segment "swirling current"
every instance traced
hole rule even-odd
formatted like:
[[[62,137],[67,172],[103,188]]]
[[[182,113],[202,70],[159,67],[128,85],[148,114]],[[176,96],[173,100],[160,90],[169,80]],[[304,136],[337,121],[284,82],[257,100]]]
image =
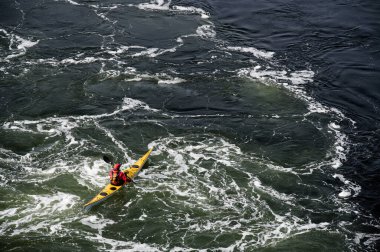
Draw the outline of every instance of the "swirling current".
[[[2,251],[346,251],[377,251],[380,237],[379,204],[379,110],[380,90],[377,84],[379,76],[379,4],[372,1],[316,1],[134,0],[1,0],[0,7],[0,246]],[[151,147],[155,147],[148,162],[135,181],[111,198],[86,213],[82,206],[107,183],[110,166],[101,159],[103,155],[111,156],[125,167],[133,163]]]

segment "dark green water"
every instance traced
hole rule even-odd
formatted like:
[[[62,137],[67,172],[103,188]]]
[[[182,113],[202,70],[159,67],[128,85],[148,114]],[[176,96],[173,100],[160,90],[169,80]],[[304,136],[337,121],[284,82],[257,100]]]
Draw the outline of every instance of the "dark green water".
[[[238,1],[235,6],[223,1],[113,1],[37,1],[3,1],[0,5],[0,180],[0,247],[2,251],[304,251],[375,251],[379,234],[379,223],[375,213],[360,202],[363,184],[348,173],[358,146],[365,146],[366,141],[356,142],[362,121],[342,106],[332,104],[317,85],[330,76],[302,48],[279,48],[272,42],[282,38],[284,44],[300,42],[283,29],[299,16],[296,11],[305,8],[302,4],[271,3],[253,4],[248,1]],[[83,212],[83,204],[92,198],[108,181],[109,166],[103,162],[102,155],[107,154],[125,165],[131,164],[151,147],[155,148],[147,165],[133,184],[88,212]],[[266,21],[255,28],[252,13],[246,10],[257,11]],[[301,23],[294,30],[315,33],[313,29]],[[284,20],[278,6],[283,6],[289,20]],[[268,36],[270,21],[282,28],[274,26]]]

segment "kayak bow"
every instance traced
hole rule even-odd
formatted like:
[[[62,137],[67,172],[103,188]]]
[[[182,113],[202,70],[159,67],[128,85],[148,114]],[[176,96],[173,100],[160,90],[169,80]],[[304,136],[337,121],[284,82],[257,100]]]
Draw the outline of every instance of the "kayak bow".
[[[114,186],[116,185],[109,184],[105,187],[92,199],[87,203],[84,205],[85,211],[89,210],[94,206],[102,202],[111,196],[119,190],[125,185],[134,182],[129,182],[127,181],[124,185],[118,186]],[[127,176],[128,177],[133,181],[133,178],[136,177],[146,162],[153,149],[152,147],[148,152],[147,152],[137,161],[131,166],[123,171]]]

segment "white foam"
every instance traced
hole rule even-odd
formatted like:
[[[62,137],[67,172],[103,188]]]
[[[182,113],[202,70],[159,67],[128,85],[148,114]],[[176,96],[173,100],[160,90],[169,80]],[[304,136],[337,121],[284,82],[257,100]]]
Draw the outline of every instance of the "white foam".
[[[139,218],[137,219],[141,221],[147,220],[145,219],[148,217],[146,213],[143,212]]]
[[[298,85],[305,84],[313,81],[314,76],[314,72],[309,70],[300,70],[302,71],[298,71],[292,72],[290,73],[290,77],[288,77],[288,81],[289,79],[293,84]]]
[[[124,68],[124,71],[111,69],[107,70],[104,70],[105,63],[102,63],[102,67],[99,72],[100,75],[104,77],[100,79],[103,80],[104,80],[112,78],[116,78],[122,75],[136,75],[137,70],[135,69],[137,68],[129,67]],[[131,79],[129,79],[124,79],[124,81],[127,81]],[[139,77],[135,77],[136,80]]]
[[[359,194],[361,190],[361,186],[360,186],[353,182],[348,180],[341,174],[334,174],[333,177],[338,179],[345,185],[341,188],[341,192],[338,195],[339,197],[344,198],[351,197],[349,196],[355,197]]]
[[[151,146],[158,145],[157,149],[158,153],[164,151],[171,155],[173,160],[181,167],[183,167],[183,171],[187,171],[189,167],[187,163],[194,165],[201,160],[214,160],[214,162],[229,166],[233,166],[234,164],[230,159],[230,155],[237,155],[242,154],[240,148],[235,145],[230,143],[223,139],[211,139],[209,140],[215,144],[215,146],[211,146],[205,143],[192,143],[190,142],[181,150],[166,149],[164,146],[171,142],[181,142],[185,140],[180,137],[168,140],[170,139],[161,139],[161,141],[168,141],[169,143],[163,144],[155,144],[151,143]],[[209,171],[200,167],[198,167],[202,171]],[[188,159],[185,162],[184,156],[186,155]]]
[[[159,249],[146,243],[142,243],[131,241],[116,240],[114,239],[106,238],[99,234],[98,234],[94,236],[87,236],[86,238],[87,240],[95,242],[101,245],[102,246],[97,249],[102,250],[100,249],[104,247],[104,244],[108,244],[111,248],[107,248],[107,251],[118,251],[122,250],[133,251],[149,251],[153,252],[157,251],[161,251],[163,249]]]
[[[54,213],[58,213],[72,208],[80,198],[77,196],[70,194],[59,192],[55,193],[57,194],[51,195],[31,195],[31,196],[34,200],[34,206],[33,212],[40,212],[44,210],[49,212],[50,214]]]
[[[110,130],[105,127],[101,126],[98,122],[94,122],[94,124],[106,134],[119,149],[122,150],[123,153],[125,158],[128,159],[129,159],[128,153],[129,151],[127,147],[124,142],[119,140],[115,138]]]
[[[96,8],[94,11],[96,15],[100,17],[102,19],[110,23],[115,24],[119,21],[116,20],[111,20],[111,19],[107,17],[107,13],[103,13],[101,12]],[[113,36],[115,35],[109,35],[110,38],[111,36],[113,41]],[[113,8],[108,8],[108,10],[110,10]]]
[[[29,48],[35,46],[37,43],[38,45],[39,40],[35,41],[33,41],[21,38],[21,37],[16,36],[18,41],[19,42],[21,42],[17,45],[17,49],[22,50],[26,50],[24,49]]]
[[[309,230],[316,229],[323,230],[327,229],[327,228],[330,224],[327,222],[322,222],[317,224],[315,223],[310,223],[303,225],[302,225],[299,227],[297,227],[297,230]]]
[[[240,69],[238,73],[240,75],[247,75],[253,78],[258,79],[264,81],[265,84],[267,80],[272,81],[289,89],[296,94],[301,96],[300,97],[310,99],[304,92],[299,92],[294,89],[299,89],[295,86],[289,86],[285,81],[289,82],[295,85],[305,84],[312,81],[314,76],[314,72],[309,70],[305,70],[293,72],[289,72],[285,70],[276,70],[268,68],[266,69],[262,69],[262,68],[259,64],[252,68]],[[262,57],[267,54],[263,53]]]
[[[169,75],[165,73],[158,73],[154,75],[150,74],[139,74],[135,73],[133,78],[124,79],[124,81],[139,81],[144,80],[157,81],[157,84],[168,85],[172,85],[182,83],[188,81],[184,79],[179,77],[174,77]],[[159,110],[152,109],[145,106],[144,107],[145,109],[150,110],[157,112]]]
[[[138,8],[144,10],[169,10],[170,4],[171,4],[171,0],[170,0],[167,2],[164,1],[166,0],[153,0],[148,3],[142,3],[137,5]],[[136,6],[132,4],[131,4],[128,6]]]
[[[106,50],[106,53],[113,55],[116,55],[123,54],[130,50],[131,49],[146,49],[146,47],[140,46],[122,46],[124,45],[121,46],[117,48],[115,49],[117,50]]]
[[[27,49],[32,47],[38,44],[39,40],[34,41],[30,38],[26,39],[12,33],[8,33],[5,29],[0,29],[9,39],[10,40],[9,45],[9,50],[13,53],[5,57],[6,62],[7,61],[14,58],[24,55],[27,51]]]
[[[142,51],[138,53],[133,54],[132,57],[137,57],[144,56],[155,57],[159,55],[159,54],[155,53],[161,49],[158,48],[150,48],[145,51]]]
[[[357,244],[359,244],[364,240],[363,244],[372,248],[375,249],[374,245],[376,244],[376,241],[380,240],[380,234],[371,234],[358,232],[358,233],[355,234],[355,237],[354,242]]]
[[[258,180],[256,180],[253,182],[256,187],[261,187],[261,182]]]
[[[242,189],[235,181],[225,174],[225,170],[221,164],[242,173],[240,165],[233,160],[238,157],[241,159],[244,154],[235,146],[229,143],[224,139],[210,137],[207,140],[194,142],[188,138],[175,138],[171,137],[167,139],[161,139],[154,144],[151,142],[150,147],[155,146],[156,154],[169,156],[171,161],[162,165],[165,167],[170,167],[170,171],[161,171],[160,174],[172,178],[174,173],[181,174],[172,182],[166,180],[169,187],[167,189],[174,195],[182,197],[187,197],[191,198],[183,203],[188,205],[196,204],[203,209],[209,211],[219,211],[214,206],[209,204],[210,198],[220,202],[224,209],[228,209],[237,213],[243,208],[250,208],[256,204],[251,202],[251,197],[247,198],[246,189]],[[276,191],[260,184],[260,191],[266,192],[270,195],[275,197],[288,204],[292,204],[293,197]],[[199,174],[206,180],[198,180],[194,183],[190,182],[192,177]],[[202,162],[207,161],[213,161],[215,165],[211,167],[202,167]],[[237,194],[232,197],[226,192],[227,188]],[[148,178],[156,177],[151,171]],[[186,142],[186,146],[181,148],[181,142]],[[255,185],[259,186],[259,182],[257,179]],[[256,215],[260,215],[256,208]],[[190,200],[194,198],[195,204]],[[172,147],[178,145],[178,149]],[[171,146],[170,150],[167,146]],[[248,172],[246,176],[250,176]],[[186,182],[182,181],[184,178]]]
[[[216,31],[214,30],[214,26],[209,24],[205,24],[207,25],[203,25],[199,26],[196,30],[196,33],[199,37],[204,38],[211,39],[215,37],[216,35]]]
[[[79,200],[78,196],[66,193],[59,192],[49,195],[30,195],[32,202],[23,202],[22,207],[16,208],[18,209],[13,208],[3,211],[10,220],[3,223],[0,227],[0,231],[9,233],[10,231],[12,236],[39,230],[44,230],[49,229],[52,222],[59,221],[59,216],[65,211],[72,208]]]
[[[86,57],[83,59],[78,59],[68,58],[61,61],[60,60],[60,64],[66,65],[69,64],[75,64],[73,65],[82,64],[86,64],[95,62],[99,61],[103,61],[107,59],[101,58],[90,57]]]
[[[347,190],[344,190],[342,191],[337,195],[342,198],[346,198],[350,196],[351,196],[351,192]]]
[[[265,186],[261,184],[263,183],[256,177],[252,178],[250,183],[253,188],[252,184],[252,181],[255,187],[261,191],[266,193],[273,197],[274,197],[288,204],[289,204],[293,205],[292,200],[293,202],[294,198],[292,195],[289,195],[282,193],[279,192],[269,186]],[[251,175],[249,176],[251,177]]]
[[[5,29],[1,29],[0,27],[0,31],[4,33],[4,35],[9,36],[9,34]]]
[[[17,213],[19,208],[8,208],[10,209],[6,209],[2,211],[0,211],[0,219],[4,219],[4,218],[13,216]]]
[[[83,54],[77,54],[76,57],[63,59],[62,60],[58,60],[55,58],[49,58],[41,59],[26,61],[25,64],[32,65],[39,65],[44,64],[54,66],[65,66],[72,65],[87,64],[97,62],[101,62],[114,61],[114,59],[109,59],[98,57],[91,56],[82,58]]]
[[[154,58],[163,54],[168,53],[172,53],[176,51],[178,47],[179,46],[174,46],[176,47],[166,49],[152,48],[148,48],[147,50],[136,53],[131,56],[133,57],[137,57],[146,56],[152,58]]]
[[[80,220],[81,223],[94,229],[98,230],[100,233],[101,235],[102,230],[108,225],[116,224],[114,223],[116,222],[110,219],[106,219],[100,218],[96,215],[91,215]]]
[[[186,80],[181,78],[175,77],[174,78],[165,80],[158,80],[158,84],[177,84],[181,83],[186,82]]]
[[[241,163],[245,160],[257,160],[246,156],[225,140],[221,141],[218,137],[208,135],[198,136],[193,139],[190,134],[184,137],[171,136],[157,140],[149,144],[149,148],[155,146],[155,155],[170,157],[164,159],[162,163],[150,169],[144,176],[151,178],[158,178],[158,174],[165,177],[166,187],[158,180],[154,180],[143,188],[148,192],[155,191],[164,191],[170,194],[170,201],[175,204],[178,196],[184,206],[194,208],[199,207],[206,213],[216,215],[219,211],[228,212],[233,216],[246,210],[252,213],[250,217],[238,220],[236,225],[231,227],[230,222],[224,219],[209,221],[200,221],[196,219],[192,219],[190,215],[185,215],[182,220],[189,225],[185,227],[192,233],[207,230],[223,233],[223,230],[236,230],[243,238],[228,246],[237,250],[246,250],[250,248],[265,247],[293,236],[315,230],[328,230],[332,227],[328,222],[312,223],[308,218],[299,218],[291,212],[280,214],[273,210],[261,196],[264,193],[273,198],[277,199],[281,204],[292,205],[296,196],[293,194],[289,195],[278,191],[268,185],[264,185],[261,181],[250,172],[242,171],[240,163],[231,159],[238,159]],[[242,172],[249,177],[248,181],[254,190],[249,190],[244,187],[240,187],[230,176],[226,174],[223,166],[219,166],[218,163],[225,165],[230,169],[236,168],[236,172]],[[203,161],[213,161],[215,166],[202,167]],[[186,248],[176,247],[178,251],[186,251]],[[249,240],[244,238],[250,236],[258,238]],[[216,206],[209,203],[216,201],[220,203]],[[179,171],[182,176],[172,176]],[[196,180],[190,179],[195,175],[199,178]],[[268,214],[272,217],[268,221]],[[217,159],[227,160],[221,162]],[[260,166],[265,164],[260,161]],[[337,176],[344,180],[343,176]]]
[[[73,173],[77,172],[78,173],[79,171],[79,176],[75,176],[76,180],[77,178],[78,183],[88,188],[100,188],[104,186],[108,181],[108,171],[110,167],[101,160],[89,161],[91,160],[85,159],[84,161],[76,165],[70,169]],[[79,169],[77,168],[80,167]]]
[[[342,182],[346,184],[347,184],[347,180],[345,179],[343,175],[339,174],[335,174],[334,173],[333,178],[337,178]]]
[[[341,127],[339,125],[334,122],[333,122],[329,124],[329,127],[333,129],[340,129]]]
[[[159,110],[151,108],[149,105],[141,101],[134,99],[126,97],[124,98],[123,99],[123,103],[121,107],[122,110],[124,111],[128,110],[129,111],[140,109],[144,109],[144,110],[157,112]]]
[[[286,77],[287,73],[285,70],[262,70],[260,65],[258,65],[252,68],[240,69],[238,73],[238,75],[243,76],[247,76],[264,81],[264,83],[266,83],[265,81],[269,80],[273,81],[280,80],[284,80],[288,77]]]
[[[252,47],[243,47],[233,46],[229,46],[224,49],[231,51],[236,51],[246,53],[250,53],[259,58],[271,59],[273,57],[274,53],[275,52],[267,52],[263,50],[260,50],[256,48]]]
[[[5,123],[0,127],[7,130],[22,131],[30,133],[43,133],[50,137],[60,136],[64,136],[68,145],[83,145],[83,140],[77,140],[73,134],[73,129],[77,128],[83,122],[91,122],[95,124],[100,127],[100,125],[96,124],[96,120],[102,118],[111,117],[125,111],[133,111],[142,109],[148,111],[157,112],[158,110],[150,107],[145,103],[141,101],[131,98],[125,97],[121,105],[112,112],[103,114],[95,115],[70,116],[66,117],[55,117],[46,118],[38,120],[28,120],[8,122]]]
[[[82,5],[72,0],[66,0],[67,2],[73,5]]]
[[[210,16],[210,14],[202,9],[192,6],[182,6],[174,5],[176,6],[171,6],[171,0],[167,1],[163,0],[153,0],[148,3],[143,3],[135,5],[131,4],[127,5],[131,7],[136,7],[142,10],[155,11],[168,11],[186,14],[196,14],[200,15],[202,19],[208,19]]]
[[[134,78],[130,78],[124,79],[124,81],[129,82],[138,82],[144,79],[140,77],[132,77]]]
[[[340,127],[338,127],[338,125],[334,123],[329,123],[329,128],[333,131],[335,135],[334,152],[334,156],[332,160],[332,167],[336,169],[342,166],[343,162],[346,160],[346,154],[349,151],[348,138],[345,134],[340,131]]]
[[[59,2],[63,1],[72,5],[78,5],[76,6],[82,5],[72,0],[54,0],[55,2]]]
[[[204,19],[208,19],[209,17],[209,13],[208,13],[202,9],[201,8],[197,8],[192,6],[173,6],[173,10],[176,10],[181,12],[190,13],[194,13],[198,14]]]

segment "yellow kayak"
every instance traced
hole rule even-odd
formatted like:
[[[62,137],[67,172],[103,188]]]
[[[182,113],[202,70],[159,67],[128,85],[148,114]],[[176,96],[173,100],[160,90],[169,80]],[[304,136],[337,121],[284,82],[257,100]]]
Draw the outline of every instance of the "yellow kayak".
[[[126,184],[120,186],[116,186],[111,184],[109,184],[105,187],[92,199],[87,203],[84,206],[84,207],[86,211],[90,209],[94,206],[102,202],[111,196],[125,185],[130,183],[131,182],[126,182]],[[123,171],[127,176],[128,177],[132,179],[137,176],[140,171],[146,162],[153,149],[152,147],[149,151],[131,166]]]

